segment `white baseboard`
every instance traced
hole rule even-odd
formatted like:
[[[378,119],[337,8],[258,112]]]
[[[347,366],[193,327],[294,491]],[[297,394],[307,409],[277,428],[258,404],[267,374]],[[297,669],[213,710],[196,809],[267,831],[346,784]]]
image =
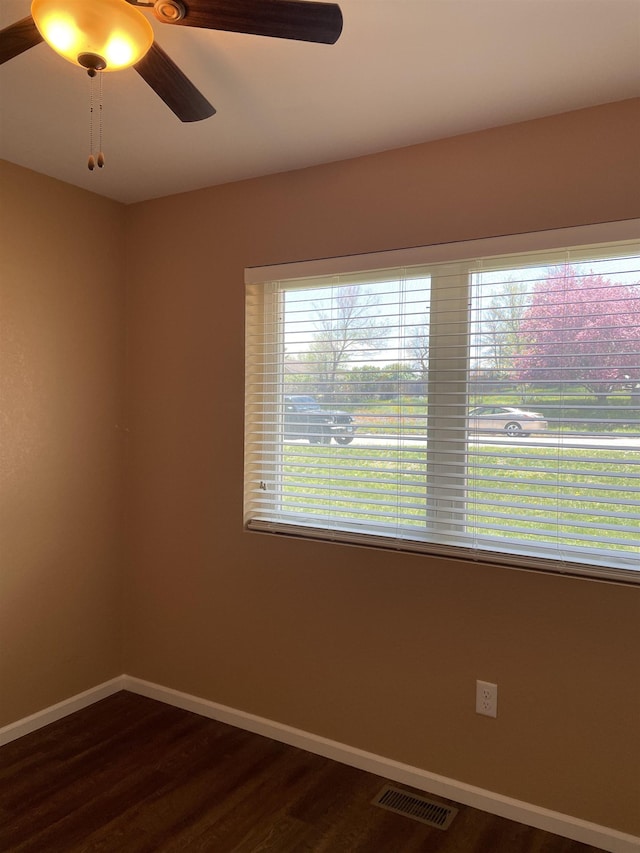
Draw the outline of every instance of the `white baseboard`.
[[[118,676],[95,687],[78,694],[20,720],[0,728],[0,746],[10,742],[60,719],[72,713],[124,689],[124,676]]]
[[[29,733],[123,689],[273,739],[444,798],[599,848],[610,853],[640,853],[640,838],[616,830],[508,797],[455,780],[261,717],[131,676],[123,675],[0,729],[0,745]]]
[[[638,853],[640,849],[640,838],[570,816],[533,805],[445,777],[337,742],[305,731],[133,677],[124,675],[124,689],[140,694],[308,751],[383,777],[487,812],[615,853]]]

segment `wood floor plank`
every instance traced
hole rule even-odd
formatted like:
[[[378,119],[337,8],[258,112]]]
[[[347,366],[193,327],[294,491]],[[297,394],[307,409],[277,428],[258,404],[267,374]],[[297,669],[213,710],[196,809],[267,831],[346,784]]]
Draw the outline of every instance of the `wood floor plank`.
[[[449,830],[442,831],[370,805],[371,801],[387,780],[286,745],[131,693],[121,692],[0,748],[0,849],[5,853],[601,853],[597,849],[463,806]]]

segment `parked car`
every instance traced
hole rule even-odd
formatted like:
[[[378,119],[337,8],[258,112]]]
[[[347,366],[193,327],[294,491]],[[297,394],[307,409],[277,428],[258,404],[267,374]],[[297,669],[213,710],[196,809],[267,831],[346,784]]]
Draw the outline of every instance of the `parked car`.
[[[330,444],[332,437],[338,445],[347,445],[353,441],[356,429],[351,415],[342,411],[333,411],[323,408],[313,396],[302,395],[285,396],[285,413],[284,422],[285,438],[304,438],[313,444]]]
[[[526,436],[532,432],[544,431],[549,426],[542,413],[526,411],[517,408],[493,406],[482,406],[473,409],[469,412],[468,419],[469,430],[476,433],[489,432],[505,432],[509,437]]]

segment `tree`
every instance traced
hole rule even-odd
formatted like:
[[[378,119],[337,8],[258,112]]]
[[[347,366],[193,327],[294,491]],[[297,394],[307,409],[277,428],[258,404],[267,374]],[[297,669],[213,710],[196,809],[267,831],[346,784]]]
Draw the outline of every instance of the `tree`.
[[[599,399],[605,398],[615,388],[640,381],[640,285],[615,283],[599,275],[579,273],[574,266],[568,264],[555,269],[536,286],[531,307],[524,312],[519,332],[526,342],[524,354],[520,359],[516,378],[521,381],[569,382],[582,385]]]
[[[488,370],[495,379],[508,378],[513,371],[517,357],[522,353],[524,342],[521,333],[521,325],[529,298],[521,283],[513,280],[508,280],[502,283],[502,291],[490,298],[481,315],[481,332],[479,340],[482,354],[481,363],[483,369]]]
[[[408,332],[407,339],[406,351],[411,360],[411,365],[417,373],[420,380],[426,383],[428,379],[429,369],[429,327],[427,321],[424,324],[411,327]]]
[[[380,399],[385,400],[390,400],[402,396],[406,391],[407,387],[411,389],[415,379],[415,374],[411,367],[403,362],[397,362],[388,364],[381,368],[378,394]]]
[[[344,376],[343,387],[349,402],[359,404],[368,401],[378,399],[381,387],[383,368],[377,365],[365,364],[352,367]]]
[[[328,396],[334,396],[339,372],[357,351],[371,352],[381,348],[382,342],[389,334],[388,322],[380,318],[376,309],[380,298],[358,285],[346,285],[338,288],[329,309],[315,307],[316,311],[314,324],[317,330],[309,350],[308,358],[314,362],[316,377]]]

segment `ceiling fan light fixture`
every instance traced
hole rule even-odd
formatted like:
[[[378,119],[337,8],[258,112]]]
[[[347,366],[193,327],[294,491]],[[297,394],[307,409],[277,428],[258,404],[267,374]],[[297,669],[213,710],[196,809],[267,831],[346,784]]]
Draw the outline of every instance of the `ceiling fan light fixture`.
[[[100,59],[104,65],[100,70],[110,71],[119,70],[135,65],[147,52],[152,45],[154,37],[152,27],[142,13],[124,0],[32,0],[31,13],[40,34],[55,51],[72,63],[87,68],[86,56],[94,56]]]

